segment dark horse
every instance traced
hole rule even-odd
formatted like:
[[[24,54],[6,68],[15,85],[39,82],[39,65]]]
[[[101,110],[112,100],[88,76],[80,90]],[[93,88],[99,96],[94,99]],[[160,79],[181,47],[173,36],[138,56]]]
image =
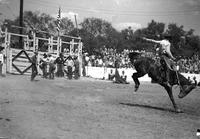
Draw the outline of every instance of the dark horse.
[[[161,69],[161,65],[156,62],[156,61],[149,57],[145,57],[141,55],[142,54],[135,52],[131,52],[133,53],[129,53],[129,57],[131,62],[134,66],[136,71],[136,73],[133,73],[132,77],[135,83],[135,91],[137,91],[139,87],[140,83],[138,79],[146,74],[148,74],[148,76],[152,78],[153,81],[159,84],[164,87],[168,94],[176,112],[181,112],[181,111],[177,106],[174,100],[173,94],[172,91],[172,86],[175,85],[179,85],[179,82],[180,84],[180,92],[178,96],[179,98],[183,98],[184,97],[189,93],[196,87],[195,84],[190,83],[189,80],[184,77],[184,76],[177,72],[169,69],[168,70],[170,76],[169,80],[169,84],[166,84],[163,79],[162,77],[163,71],[159,69]],[[178,77],[180,82],[178,81],[177,77]],[[167,65],[166,68],[168,68]]]

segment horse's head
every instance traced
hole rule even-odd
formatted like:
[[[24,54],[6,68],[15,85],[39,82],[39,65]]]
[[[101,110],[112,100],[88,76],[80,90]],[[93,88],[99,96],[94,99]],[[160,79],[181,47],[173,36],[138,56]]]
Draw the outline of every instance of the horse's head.
[[[180,92],[178,96],[180,98],[182,98],[189,94],[195,87],[196,89],[196,84],[195,83],[191,83],[188,79],[183,76],[182,74],[178,73],[178,75],[180,83],[180,88],[181,86]],[[175,76],[173,77],[178,77],[176,76]]]
[[[178,96],[179,98],[183,98],[184,97],[188,94],[195,88],[196,88],[196,85],[194,84],[190,84],[192,85],[184,85],[180,91],[179,95]]]

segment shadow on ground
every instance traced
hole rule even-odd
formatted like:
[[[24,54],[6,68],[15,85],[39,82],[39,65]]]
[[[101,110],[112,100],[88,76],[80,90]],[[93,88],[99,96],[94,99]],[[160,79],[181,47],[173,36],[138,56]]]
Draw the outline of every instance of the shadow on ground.
[[[176,112],[174,110],[165,108],[157,107],[148,105],[140,104],[124,103],[119,103],[119,104],[133,107],[138,107],[145,108],[158,110],[172,112]]]

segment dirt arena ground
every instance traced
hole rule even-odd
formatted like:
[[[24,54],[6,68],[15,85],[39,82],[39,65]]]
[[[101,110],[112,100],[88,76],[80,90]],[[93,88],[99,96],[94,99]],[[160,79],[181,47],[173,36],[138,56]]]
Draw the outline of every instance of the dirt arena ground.
[[[179,114],[172,112],[173,108],[168,96],[166,92],[159,85],[147,83],[142,83],[138,92],[134,93],[133,81],[129,85],[115,84],[108,81],[97,80],[88,78],[82,78],[79,80],[68,80],[64,78],[57,78],[54,80],[47,80],[37,77],[38,81],[30,82],[30,76],[9,75],[4,78],[0,78],[0,137],[5,137],[9,139],[197,139],[196,135],[196,131],[200,126],[200,90],[193,90],[185,99],[178,99],[178,87],[173,88],[175,99],[178,105],[184,112]]]

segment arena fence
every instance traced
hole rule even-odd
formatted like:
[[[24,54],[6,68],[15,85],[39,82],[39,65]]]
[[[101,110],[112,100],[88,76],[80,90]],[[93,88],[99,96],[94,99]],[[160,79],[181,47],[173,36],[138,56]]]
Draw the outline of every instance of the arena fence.
[[[30,57],[34,54],[32,53],[37,51],[39,53],[38,60],[41,58],[44,53],[49,53],[55,58],[59,56],[59,53],[63,52],[64,48],[63,50],[64,45],[68,45],[69,53],[71,55],[77,55],[80,62],[80,73],[81,75],[82,55],[82,45],[81,38],[79,37],[65,36],[67,35],[59,36],[55,37],[51,36],[47,38],[38,37],[37,35],[38,34],[33,32],[33,38],[29,40],[29,35],[20,34],[8,32],[6,28],[5,30],[5,40],[3,46],[5,47],[4,52],[4,53],[6,57],[6,62],[4,65],[4,71],[5,73],[24,74],[30,74],[31,62]],[[11,44],[14,37],[19,37],[23,38],[24,46],[23,44],[23,49],[16,49],[12,48]],[[47,51],[39,51],[38,46],[40,41],[42,41],[46,43],[48,47]],[[62,41],[62,40],[63,37],[67,37],[71,39],[72,40],[68,42]]]
[[[85,67],[86,71],[86,76],[87,76],[98,79],[108,79],[108,74],[110,73],[111,69],[112,69],[115,74],[115,68],[111,68],[99,67],[93,67],[87,66]],[[122,71],[125,71],[125,75],[127,76],[127,80],[128,82],[133,81],[132,77],[131,77],[134,72],[137,72],[132,68],[120,68],[118,69],[120,76],[122,73]],[[183,75],[187,78],[190,77],[191,80],[193,80],[193,77],[197,77],[196,78],[199,83],[200,79],[200,74],[196,74],[184,73],[180,73]],[[144,76],[138,79],[141,81],[147,82],[151,82],[151,78],[147,75]]]

